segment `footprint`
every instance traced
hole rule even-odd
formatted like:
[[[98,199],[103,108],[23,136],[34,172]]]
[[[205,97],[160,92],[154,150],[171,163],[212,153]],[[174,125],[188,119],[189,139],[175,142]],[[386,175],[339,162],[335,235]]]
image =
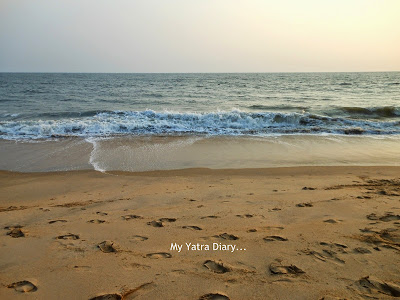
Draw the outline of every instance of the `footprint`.
[[[236,236],[231,234],[226,233],[222,233],[224,234],[221,234],[215,237],[219,237],[226,240],[236,240],[240,239]]]
[[[364,254],[372,253],[371,252],[371,251],[365,248],[361,247],[358,247],[353,250],[357,253]]]
[[[208,293],[210,294],[206,294],[200,297],[199,300],[229,300],[231,299],[227,296],[219,293]]]
[[[305,272],[296,266],[294,265],[284,266],[278,263],[271,263],[269,267],[270,272],[275,275],[291,274],[296,275],[302,274],[305,273]]]
[[[376,246],[380,246],[400,251],[400,234],[398,233],[398,229],[394,228],[388,228],[380,231],[376,231],[370,230],[371,234],[364,234],[354,237],[364,242],[373,244]]]
[[[117,249],[115,247],[113,242],[111,241],[104,241],[99,244],[98,243],[98,247],[102,252],[107,253],[117,252]]]
[[[93,219],[88,221],[87,222],[87,223],[100,224],[107,222],[104,220],[97,219]]]
[[[337,247],[345,249],[349,247],[348,246],[344,244],[340,243],[333,243],[323,242],[318,243],[323,246]],[[346,253],[345,251],[344,253]]]
[[[325,262],[329,260],[330,261],[337,263],[338,262],[342,264],[345,264],[345,261],[337,256],[337,254],[335,251],[328,249],[322,249],[322,250],[326,255],[323,254],[313,250],[306,249],[302,251],[302,252],[308,255],[310,255],[320,260]],[[343,250],[342,254],[343,253],[348,253]]]
[[[309,187],[303,187],[302,190],[314,190],[317,188]]]
[[[102,212],[96,212],[96,214],[103,216],[109,215],[107,214],[109,213]]]
[[[288,241],[288,239],[280,236],[266,236],[268,237],[264,237],[263,240],[267,242],[274,241]]]
[[[135,234],[132,238],[132,240],[137,241],[143,241],[148,240],[148,237],[136,235]]]
[[[172,256],[171,254],[163,252],[159,252],[157,253],[151,253],[145,255],[147,256],[145,257],[154,259],[165,258],[171,258]]]
[[[266,226],[265,228],[270,230],[273,229],[283,230],[285,228],[281,226]]]
[[[178,219],[174,218],[160,218],[159,221],[162,222],[174,222]]]
[[[149,222],[146,224],[154,227],[164,227],[162,223],[163,222],[155,221],[150,221],[152,222]]]
[[[274,207],[276,208],[273,208],[269,211],[280,211],[281,209],[282,208]]]
[[[132,215],[128,215],[122,216],[123,219],[127,221],[133,219],[143,219],[143,217],[136,215],[130,214]]]
[[[219,216],[209,215],[211,216],[207,216],[201,217],[201,219],[205,219],[208,218],[212,219],[221,218]]]
[[[396,220],[400,220],[400,215],[396,215],[391,212],[388,212],[381,216],[378,216],[374,213],[372,213],[366,216],[368,220],[379,220],[385,222],[393,221]]]
[[[313,207],[313,204],[310,202],[306,202],[304,203],[300,203],[296,204],[296,207]]]
[[[345,261],[337,256],[337,252],[329,249],[323,249],[323,252],[327,254],[328,254],[329,258],[330,258],[339,262],[343,264],[345,264]],[[342,253],[346,253],[345,251]]]
[[[197,230],[201,230],[203,229],[197,226],[182,226],[182,228],[187,229]]]
[[[317,252],[312,250],[306,249],[307,250],[303,250],[302,252],[308,255],[311,255],[316,258],[322,261],[326,262],[326,257],[320,253]]]
[[[12,228],[8,233],[7,231],[7,235],[8,235],[14,238],[24,237],[25,235],[23,231],[22,233],[21,227],[16,227]]]
[[[367,294],[371,295],[375,295],[379,297],[380,299],[379,295],[383,294],[395,297],[400,297],[400,286],[396,284],[391,282],[383,281],[373,276],[367,276],[358,280],[355,284],[359,289],[361,291]]]
[[[21,293],[34,292],[37,290],[37,287],[32,283],[28,281],[24,280],[25,281],[21,281],[13,283],[7,286],[9,288],[14,288],[14,290]]]
[[[92,298],[88,299],[91,300],[121,300],[122,298],[123,297],[119,294],[104,294],[102,295],[96,296]]]
[[[328,220],[324,220],[323,222],[333,224],[339,223],[340,221],[333,219],[326,219]]]
[[[49,224],[58,223],[56,222],[64,223],[68,221],[66,220],[61,219],[59,220],[53,220],[48,222]]]
[[[254,216],[250,214],[245,214],[243,215],[236,215],[237,217],[244,218],[251,218]]]
[[[224,267],[222,263],[218,263],[214,261],[210,260],[206,260],[203,265],[210,270],[216,273],[225,273],[231,271],[226,267]]]
[[[56,239],[71,240],[75,240],[80,239],[79,235],[77,235],[69,233],[69,234],[58,236],[57,235]]]

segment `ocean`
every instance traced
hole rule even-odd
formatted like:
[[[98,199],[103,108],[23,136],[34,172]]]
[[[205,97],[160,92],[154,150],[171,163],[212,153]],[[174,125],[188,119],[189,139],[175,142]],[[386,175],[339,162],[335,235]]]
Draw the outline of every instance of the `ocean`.
[[[400,150],[400,72],[377,73],[263,73],[201,74],[144,74],[0,73],[0,163],[0,169],[24,171],[48,171],[93,168],[103,171],[114,169],[132,171],[193,167],[258,167],[304,165],[377,164],[395,164]],[[366,147],[361,154],[359,147]]]

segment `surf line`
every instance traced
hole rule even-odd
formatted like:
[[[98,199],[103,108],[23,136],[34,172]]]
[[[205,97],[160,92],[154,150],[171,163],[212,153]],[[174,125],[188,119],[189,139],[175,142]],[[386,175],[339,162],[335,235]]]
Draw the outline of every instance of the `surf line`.
[[[180,252],[184,249],[188,251],[227,251],[231,252],[238,251],[244,251],[247,249],[240,248],[236,245],[231,244],[215,243],[209,244],[191,243],[179,244],[175,243],[171,243],[170,250],[171,251],[175,251]]]

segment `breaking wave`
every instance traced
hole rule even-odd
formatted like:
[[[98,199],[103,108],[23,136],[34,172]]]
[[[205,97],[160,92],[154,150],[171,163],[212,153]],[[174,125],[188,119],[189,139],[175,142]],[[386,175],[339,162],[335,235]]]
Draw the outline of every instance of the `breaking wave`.
[[[83,114],[79,117],[66,118],[55,120],[36,120],[6,121],[0,122],[0,139],[42,139],[68,137],[104,137],[118,135],[221,135],[227,136],[248,135],[261,136],[279,134],[400,134],[400,121],[381,122],[376,121],[329,117],[306,113],[250,112],[244,112],[236,110],[228,112],[193,113],[169,112],[157,112],[150,110],[143,111],[106,111],[93,114],[93,112]]]

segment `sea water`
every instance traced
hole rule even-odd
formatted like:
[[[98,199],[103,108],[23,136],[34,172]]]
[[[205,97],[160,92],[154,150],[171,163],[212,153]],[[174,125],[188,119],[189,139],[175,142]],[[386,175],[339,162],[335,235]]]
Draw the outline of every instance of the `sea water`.
[[[0,73],[0,169],[27,171],[65,170],[94,168],[100,170],[121,170],[136,171],[192,167],[230,168],[306,165],[339,165],[348,164],[371,165],[396,165],[400,152],[400,72],[382,73],[290,73],[190,74],[72,74],[50,73]]]

